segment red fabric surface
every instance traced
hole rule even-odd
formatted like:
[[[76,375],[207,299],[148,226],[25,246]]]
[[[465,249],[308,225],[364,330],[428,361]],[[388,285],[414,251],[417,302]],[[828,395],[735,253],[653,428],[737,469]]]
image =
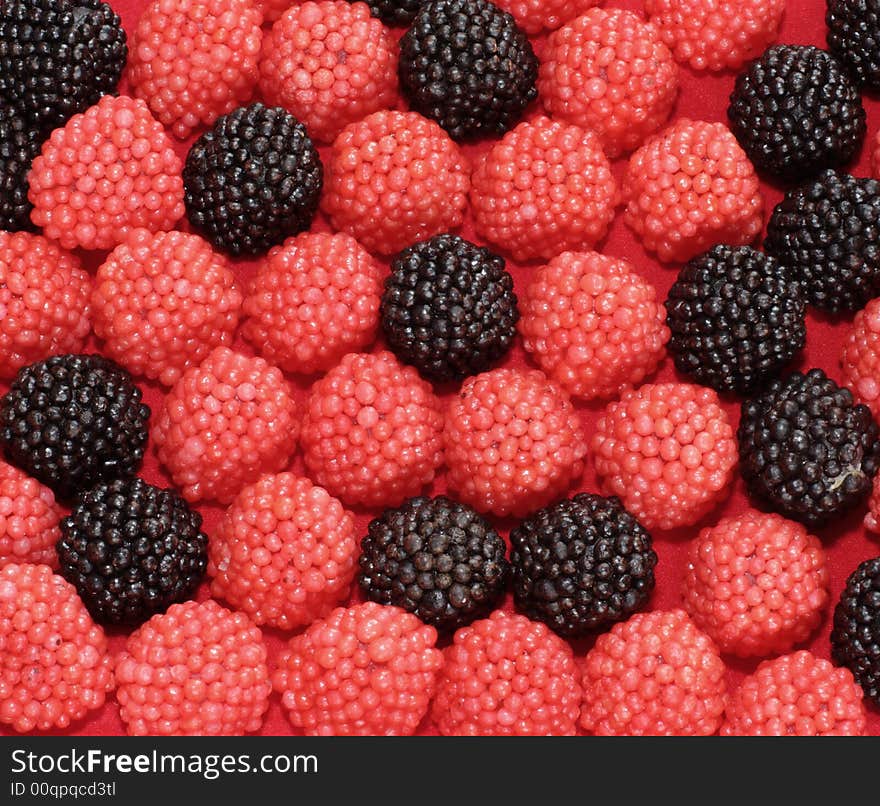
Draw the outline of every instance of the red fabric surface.
[[[812,641],[803,646],[828,659],[831,612],[849,574],[864,559],[880,554],[877,545],[861,526],[863,509],[820,532],[828,554],[832,603]],[[672,116],[726,122],[726,107],[736,74],[698,74],[682,66],[680,95]],[[656,589],[649,605],[654,610],[681,606],[680,588],[688,543],[700,526],[669,532],[653,532],[659,558]],[[840,381],[839,355],[850,318],[833,318],[809,313],[807,347],[795,368],[820,367]],[[662,265],[646,254],[624,224],[620,211],[599,251],[631,260],[664,299],[676,276],[678,265]],[[825,46],[825,0],[790,0],[778,42]],[[104,707],[66,732],[75,735],[118,735],[126,732],[112,694]],[[738,477],[732,495],[700,524],[715,523],[720,517],[738,514],[749,504],[741,481]],[[261,733],[266,735],[295,734],[274,694]],[[120,15],[127,31],[131,33],[146,0],[109,0]],[[153,484],[170,485],[170,480],[158,464],[151,445],[141,475]],[[758,665],[759,660],[745,662],[727,658],[729,684],[733,688]],[[880,127],[880,101],[866,97],[869,143]],[[597,404],[577,404],[587,435],[591,434],[601,406]],[[264,630],[271,663],[290,634]],[[209,537],[214,530],[223,511],[218,506],[200,506]],[[681,380],[668,356],[651,381]],[[765,223],[782,192],[764,182]],[[518,288],[522,289],[534,266],[508,263]],[[870,172],[870,148],[866,146],[850,172],[864,177]],[[593,464],[590,460],[577,490],[594,491],[598,489]],[[160,387],[142,382],[146,402],[156,410],[163,394]],[[502,365],[516,367],[530,364],[519,343]],[[642,12],[642,0],[608,0],[604,5]],[[869,708],[868,732],[880,736],[880,712]],[[117,653],[124,645],[126,632],[110,630],[111,650]],[[723,402],[734,426],[738,421],[738,402],[730,396]],[[356,512],[356,522],[360,536],[376,512]],[[307,393],[309,379],[290,378],[301,401]],[[241,262],[236,265],[240,279],[247,280],[253,269],[253,263]],[[442,472],[430,492],[436,494],[446,490]],[[590,645],[589,641],[575,644],[576,657],[581,658]],[[487,146],[478,144],[465,149],[472,158],[480,154]],[[290,470],[303,472],[302,459],[297,455],[291,461]],[[418,732],[425,734],[437,733],[427,718]],[[100,263],[102,255],[88,255],[87,262],[92,269]],[[615,175],[620,179],[626,160],[614,162]],[[460,234],[473,239],[473,230],[467,223]],[[179,152],[183,157],[189,144],[178,142]],[[327,229],[326,221],[318,219],[315,229]],[[247,352],[253,352],[239,339],[236,346]],[[351,603],[361,600],[356,590],[351,597]],[[510,523],[498,523],[506,535]],[[508,593],[504,607],[513,607]],[[542,42],[538,39],[535,46],[539,56]],[[199,598],[208,598],[204,585]],[[532,114],[540,110],[540,103],[534,104]],[[0,736],[11,731],[0,727]]]

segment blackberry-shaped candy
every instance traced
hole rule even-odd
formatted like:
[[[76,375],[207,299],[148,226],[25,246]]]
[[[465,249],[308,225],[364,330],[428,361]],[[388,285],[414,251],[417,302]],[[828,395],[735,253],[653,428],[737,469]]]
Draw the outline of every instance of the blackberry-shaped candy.
[[[73,115],[96,103],[101,96],[115,92],[126,63],[128,48],[120,17],[102,0],[4,0],[0,5],[0,100],[17,108],[45,134],[62,125]]]
[[[380,309],[382,327],[390,348],[402,361],[414,365],[426,378],[437,381],[457,379],[486,370],[507,352],[515,335],[519,313],[511,275],[505,269],[505,262],[502,258],[455,235],[440,235],[409,247],[394,259],[385,286]]]
[[[369,7],[372,15],[382,20],[386,25],[393,26],[408,25],[414,18],[423,4],[425,0],[364,0]],[[350,3],[358,0],[349,0]]]
[[[769,49],[738,76],[730,101],[728,115],[733,133],[756,167],[780,179],[796,181],[813,175],[826,168],[839,167],[851,161],[863,140],[866,132],[865,113],[857,87],[834,56],[813,46],[780,45]]]
[[[137,625],[172,605],[193,596],[206,571],[208,537],[201,531],[202,519],[175,491],[155,487],[138,478],[103,482],[78,496],[71,514],[61,522],[61,538],[57,545],[61,575],[74,585],[93,618],[99,623]]]
[[[102,480],[132,476],[140,466],[148,436],[149,407],[141,403],[142,393],[128,372],[113,362],[98,355],[59,355],[23,367],[17,374],[8,392],[0,401],[0,437],[8,460],[51,488],[59,497],[68,498]]]
[[[720,245],[692,259],[683,267],[666,300],[667,322],[672,334],[669,347],[679,371],[721,392],[747,393],[778,373],[804,346],[806,340],[804,292],[800,284],[792,280],[790,271],[774,259],[747,246],[736,247]]]
[[[789,191],[772,212],[764,245],[766,251],[791,270],[793,277],[803,284],[808,303],[833,313],[860,309],[880,291],[880,182],[827,170],[814,179]]]
[[[538,96],[536,86],[538,63],[529,40],[511,15],[486,0],[431,0],[424,4],[400,42],[399,73],[402,91],[413,110],[435,120],[456,140],[502,135],[519,120],[528,104]]]
[[[880,90],[880,2],[876,0],[827,0],[826,22],[828,27],[827,40],[829,49],[846,67],[857,82],[872,90]]]
[[[834,662],[849,669],[869,700],[880,707],[880,604],[880,557],[863,561],[849,577],[834,612],[831,636],[831,654]]]
[[[511,531],[513,579],[516,604],[532,619],[542,621],[561,636],[571,638],[584,636],[594,630],[626,618],[645,604],[654,586],[654,571],[657,561],[650,536],[633,515],[626,511],[618,498],[582,493],[543,509],[532,515]]]
[[[781,514],[810,526],[818,526],[862,503],[869,495],[880,458],[878,429],[867,406],[854,403],[851,391],[839,386],[818,368],[805,373],[795,372],[783,379],[773,380],[762,393],[743,403],[738,434],[741,473],[750,493],[764,501]]]
[[[309,228],[316,211],[323,182],[323,170],[318,154],[301,123],[282,108],[255,104],[237,109],[218,119],[213,127],[196,141],[188,153],[183,173],[186,210],[190,223],[216,247],[235,255],[260,254],[287,238]]]
[[[33,229],[30,219],[31,204],[28,199],[28,185],[27,176],[33,160],[41,150],[42,138],[37,129],[27,122],[16,108],[0,100],[0,230],[15,231]]]
[[[368,598],[381,604],[395,605],[415,614],[423,621],[442,631],[452,631],[489,613],[503,593],[509,570],[504,541],[488,522],[468,506],[442,496],[435,498],[418,497],[409,499],[399,508],[387,510],[369,524],[368,533],[361,541],[359,584]]]

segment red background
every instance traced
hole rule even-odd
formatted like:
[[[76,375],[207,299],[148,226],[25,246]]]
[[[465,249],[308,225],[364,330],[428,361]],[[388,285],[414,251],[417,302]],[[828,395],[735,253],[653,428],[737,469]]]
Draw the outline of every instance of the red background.
[[[826,546],[830,573],[831,603],[811,643],[803,645],[828,659],[831,612],[848,576],[860,561],[880,553],[876,544],[861,526],[862,509],[819,533]],[[728,97],[734,82],[735,73],[701,74],[682,66],[680,95],[672,116],[725,122]],[[653,532],[659,558],[656,589],[649,605],[653,609],[669,609],[680,605],[680,588],[688,542],[696,533],[698,526],[673,532]],[[794,366],[801,368],[820,367],[840,381],[839,354],[850,318],[832,318],[810,312],[806,350]],[[623,222],[619,213],[599,251],[628,259],[656,286],[659,296],[664,299],[679,266],[659,264],[643,250]],[[778,40],[784,43],[825,45],[825,0],[790,0]],[[126,732],[112,693],[104,707],[72,726],[68,733],[78,735],[114,735]],[[737,477],[732,495],[700,524],[713,524],[719,517],[738,514],[749,506],[741,480]],[[295,733],[284,714],[278,696],[273,694],[261,733],[271,735]],[[110,0],[130,35],[146,0]],[[171,481],[158,466],[153,447],[149,447],[141,475],[149,481],[167,487]],[[745,662],[727,659],[729,687],[735,687],[760,661]],[[869,144],[880,129],[880,102],[866,97]],[[271,663],[290,634],[264,630]],[[577,404],[586,433],[590,435],[601,405]],[[219,507],[201,506],[205,531],[211,535],[223,511]],[[782,193],[766,182],[761,184],[765,202],[765,221]],[[857,163],[849,167],[854,175],[867,176],[870,170],[870,147],[866,144]],[[508,263],[519,290],[523,288],[533,266]],[[593,464],[589,460],[578,490],[598,491]],[[666,381],[679,379],[668,356],[651,380]],[[145,400],[155,411],[161,400],[162,388],[143,382]],[[524,366],[529,363],[518,341],[503,365]],[[602,5],[642,12],[642,0],[610,0]],[[880,736],[880,712],[868,707],[868,732]],[[124,645],[127,632],[109,630],[111,651],[118,652]],[[738,402],[730,396],[723,402],[734,426],[738,421]],[[359,536],[376,512],[356,512]],[[290,377],[300,401],[308,390],[308,381]],[[253,269],[252,263],[240,262],[235,266],[240,279],[247,280]],[[442,472],[430,492],[435,494],[446,490]],[[472,158],[480,154],[487,146],[478,144],[465,149]],[[104,256],[96,254],[86,256],[87,266],[96,267]],[[591,642],[576,643],[575,654],[581,659]],[[427,718],[418,732],[428,734],[436,732]],[[290,469],[303,472],[301,457],[292,458]],[[614,162],[615,175],[620,178],[626,161]],[[460,234],[476,240],[467,221]],[[177,142],[179,153],[185,155],[189,143]],[[317,219],[315,229],[328,229],[325,220]],[[253,352],[239,339],[237,346],[247,353]],[[542,42],[539,37],[534,44],[540,57]],[[360,600],[355,589],[350,602]],[[508,594],[504,607],[513,607]],[[537,101],[530,114],[541,110]],[[506,533],[511,524],[499,523]],[[203,585],[199,598],[208,597]],[[99,350],[101,345],[92,342],[89,347]],[[0,735],[11,733],[0,727]],[[119,89],[126,93],[125,81]]]

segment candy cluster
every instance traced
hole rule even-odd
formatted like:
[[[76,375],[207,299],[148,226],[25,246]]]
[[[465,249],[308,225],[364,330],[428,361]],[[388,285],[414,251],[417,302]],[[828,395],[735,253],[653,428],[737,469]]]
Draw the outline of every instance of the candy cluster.
[[[852,530],[880,531],[880,180],[851,174],[877,103],[862,92],[880,86],[880,17],[855,0],[827,0],[827,48],[798,44],[785,0],[648,0],[637,10],[606,7],[595,0],[142,0],[126,23],[102,0],[4,0],[0,8],[0,731],[124,731],[132,735],[234,735],[291,731],[311,735],[849,735],[876,731],[868,706],[880,706],[880,562]],[[725,113],[700,102],[731,71]],[[880,170],[875,132],[864,159]],[[838,364],[821,366],[825,340]]]

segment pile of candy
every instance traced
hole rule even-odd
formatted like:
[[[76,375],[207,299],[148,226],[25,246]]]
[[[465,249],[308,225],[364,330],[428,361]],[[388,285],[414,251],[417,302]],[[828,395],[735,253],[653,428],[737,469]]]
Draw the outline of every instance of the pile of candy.
[[[868,133],[862,90],[880,87],[880,17],[853,0],[827,0],[827,48],[778,43],[785,0],[645,0],[598,8],[596,0],[290,0],[149,0],[129,30],[103,0],[0,0],[0,675],[0,731],[126,730],[130,735],[243,734],[269,728],[317,735],[864,734],[880,701],[880,556],[831,543],[841,532],[880,529],[880,180],[849,174]],[[683,91],[728,76],[726,121],[674,114]],[[830,316],[845,339],[834,371],[807,361]],[[625,260],[607,247],[622,221],[635,241]],[[880,135],[872,166],[880,179]]]

